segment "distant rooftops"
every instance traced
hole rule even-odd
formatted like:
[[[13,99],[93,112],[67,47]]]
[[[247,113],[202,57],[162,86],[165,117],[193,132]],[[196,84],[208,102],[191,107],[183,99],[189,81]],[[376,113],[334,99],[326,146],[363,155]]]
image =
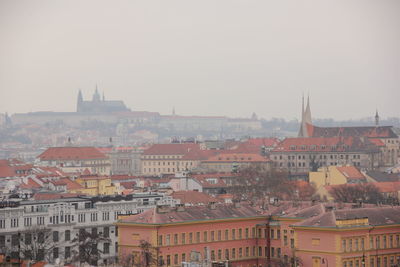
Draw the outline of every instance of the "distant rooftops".
[[[107,156],[94,147],[50,147],[45,151],[38,156],[41,161],[56,160],[76,160],[97,159],[107,159]]]

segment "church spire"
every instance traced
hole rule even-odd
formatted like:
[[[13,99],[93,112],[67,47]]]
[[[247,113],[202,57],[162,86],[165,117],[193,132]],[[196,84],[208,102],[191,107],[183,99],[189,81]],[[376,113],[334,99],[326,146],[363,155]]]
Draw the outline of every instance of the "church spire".
[[[379,125],[379,119],[378,110],[376,110],[375,119],[375,126],[378,127]]]
[[[79,89],[77,100],[77,112],[80,112],[81,110],[81,106],[83,102],[83,98],[81,90]]]
[[[302,116],[301,123],[299,131],[298,137],[309,137],[308,129],[307,125],[312,125],[311,112],[310,105],[310,101],[309,96],[308,94],[307,100],[307,104],[305,110],[304,109],[304,95],[303,93],[302,102]]]
[[[93,95],[93,99],[92,97],[93,102],[97,102],[100,101],[100,95],[98,91],[98,87],[96,83],[96,87],[95,92]]]

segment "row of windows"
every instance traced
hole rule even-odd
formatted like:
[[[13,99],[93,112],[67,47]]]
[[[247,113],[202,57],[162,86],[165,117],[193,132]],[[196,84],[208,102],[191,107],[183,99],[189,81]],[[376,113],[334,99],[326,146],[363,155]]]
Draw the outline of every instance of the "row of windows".
[[[362,155],[358,154],[353,154],[352,156],[348,154],[339,154],[341,155],[335,154],[331,154],[329,155],[319,155],[319,159],[329,159],[327,158],[334,159],[339,159],[337,158],[343,159],[347,159],[351,158],[356,159],[360,159]],[[288,155],[287,158],[289,160],[296,160],[296,158],[299,160],[305,160],[306,158],[306,155]],[[283,160],[284,158],[283,154],[278,156],[274,156],[274,160]],[[315,155],[309,155],[307,158],[310,159],[317,158]]]
[[[400,247],[400,234],[392,234],[388,235],[385,235],[371,236],[369,242],[369,249],[377,249],[392,248],[396,248]],[[365,249],[365,238],[345,238],[347,239],[342,239],[342,250],[345,251],[361,251]]]
[[[178,159],[182,157],[183,156],[177,155],[148,155],[146,156],[147,155],[143,156],[143,159]]]
[[[220,241],[227,240],[246,239],[250,237],[255,239],[256,235],[256,229],[254,226],[253,228],[237,229],[229,229],[213,231],[195,232],[176,234],[172,234],[160,235],[158,239],[158,245],[161,246],[189,244],[195,243],[206,242]],[[270,239],[281,239],[281,231],[278,229],[270,229]],[[257,238],[266,238],[267,229],[257,229]],[[287,236],[285,236],[286,244],[287,246]],[[294,238],[292,242],[294,244]]]
[[[379,256],[370,256],[369,259],[369,267],[385,267],[400,266],[400,254],[395,254],[397,255]],[[344,260],[342,266],[345,267],[360,267],[367,266],[368,262],[368,258],[364,257],[365,258],[360,257],[362,258],[357,258],[348,260],[348,259]]]
[[[255,245],[251,247],[245,247],[226,249],[211,250],[210,257],[211,255],[211,261],[232,260],[245,258],[252,257],[267,257],[268,247],[264,246],[259,246],[258,249]],[[163,256],[160,256],[159,259],[160,264],[165,264],[168,266],[173,265],[171,264],[177,265],[188,260],[188,256],[185,252],[181,254],[167,255],[166,254],[165,261]],[[281,258],[281,248],[271,247],[270,254],[271,258]],[[201,259],[201,255],[198,255],[198,259],[192,259],[196,261]]]

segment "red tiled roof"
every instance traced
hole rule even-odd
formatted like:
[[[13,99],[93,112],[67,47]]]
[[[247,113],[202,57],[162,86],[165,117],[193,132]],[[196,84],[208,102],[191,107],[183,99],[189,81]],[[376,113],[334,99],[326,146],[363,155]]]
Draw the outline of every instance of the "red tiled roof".
[[[252,139],[248,139],[245,143],[247,143],[253,145],[260,146],[258,147],[264,146],[269,147],[273,147],[279,143],[279,140],[276,138],[250,138]]]
[[[381,193],[391,193],[400,191],[400,181],[396,182],[375,182],[371,184],[375,185],[378,188]]]
[[[219,154],[224,151],[218,150],[208,150],[192,149],[181,158],[181,160],[205,160],[212,156]]]
[[[150,147],[143,152],[143,155],[183,155],[189,152],[190,150],[195,149],[200,149],[199,145],[197,144],[190,143],[186,143],[184,144],[155,144]]]
[[[68,178],[64,178],[57,181],[54,181],[53,184],[58,185],[66,185],[67,189],[68,190],[72,190],[79,189],[83,188],[80,184]]]
[[[27,183],[22,183],[20,186],[21,189],[37,189],[43,187],[32,179],[30,178],[28,178],[27,181]]]
[[[225,154],[221,154],[214,156],[210,157],[208,160],[202,161],[205,162],[269,162],[270,160],[265,158],[260,155],[256,154],[235,153],[223,153]]]
[[[227,186],[223,179],[221,179],[221,176],[210,174],[192,174],[191,177],[196,180],[201,184],[203,188],[216,188],[225,187]],[[216,179],[216,183],[213,183],[209,181],[211,179]]]
[[[363,142],[360,138],[352,137],[310,137],[308,138],[287,138],[280,142],[272,151],[275,152],[289,152],[294,151],[298,152],[313,151],[323,152],[338,151],[361,151],[369,149],[376,149],[378,148],[366,139]]]
[[[130,189],[134,188],[134,187],[136,184],[136,182],[132,181],[128,182],[121,182],[120,185],[124,187],[126,189]]]
[[[175,199],[179,199],[181,204],[189,204],[196,205],[203,204],[203,205],[207,204],[211,202],[220,202],[218,199],[204,193],[196,191],[176,191],[171,194],[171,196]]]
[[[311,125],[311,126],[308,132],[309,136],[316,137],[335,137],[339,136],[348,137],[352,136],[355,137],[360,137],[362,136],[372,138],[395,138],[399,137],[394,133],[392,126],[382,126],[374,127],[376,126],[353,127],[319,127]]]
[[[351,179],[365,179],[365,177],[356,167],[352,166],[345,166],[341,167],[337,167],[337,170],[343,174],[346,178]]]
[[[94,147],[51,147],[38,156],[42,161],[51,160],[73,160],[94,159],[107,159],[107,156]]]
[[[383,141],[377,138],[370,138],[369,141],[370,141],[375,145],[380,147],[384,147],[386,145],[382,142]]]

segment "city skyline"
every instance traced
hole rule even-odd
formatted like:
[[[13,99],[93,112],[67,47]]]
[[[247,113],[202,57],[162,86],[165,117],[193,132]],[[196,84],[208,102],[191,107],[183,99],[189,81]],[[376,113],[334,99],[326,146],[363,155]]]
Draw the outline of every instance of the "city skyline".
[[[400,53],[397,48],[400,44],[400,19],[397,15],[400,3],[390,1],[383,3],[372,1],[337,1],[330,3],[309,0],[302,3],[283,1],[272,3],[255,1],[249,4],[228,1],[193,3],[178,1],[171,3],[158,3],[120,2],[112,5],[105,1],[90,1],[78,3],[43,1],[41,6],[29,1],[1,1],[0,6],[0,33],[3,38],[0,47],[0,113],[20,113],[38,111],[75,111],[76,95],[80,88],[85,98],[92,95],[96,83],[107,99],[122,100],[131,110],[150,111],[171,114],[173,107],[181,115],[217,115],[233,117],[250,117],[254,111],[261,118],[281,117],[287,119],[299,119],[302,93],[310,93],[314,116],[318,118],[353,119],[372,117],[377,108],[382,118],[398,117],[397,100],[400,96],[398,85],[400,81]]]

